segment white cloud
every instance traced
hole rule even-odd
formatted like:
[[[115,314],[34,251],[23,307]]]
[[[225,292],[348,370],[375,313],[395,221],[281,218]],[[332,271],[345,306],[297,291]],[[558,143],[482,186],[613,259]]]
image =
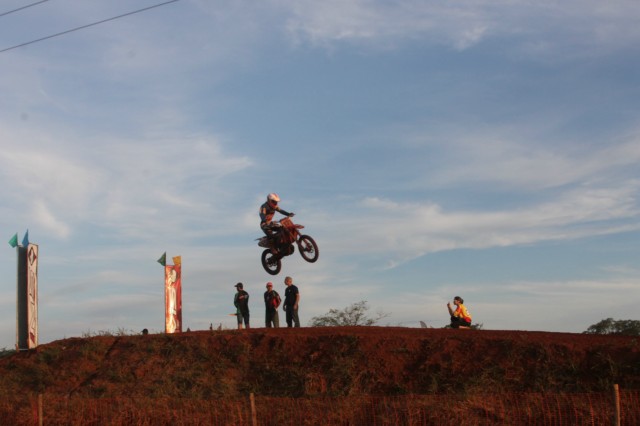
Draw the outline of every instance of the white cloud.
[[[438,136],[409,134],[403,138],[408,151],[431,160],[421,179],[432,187],[452,187],[463,184],[492,185],[498,190],[513,189],[530,192],[576,184],[601,185],[627,178],[640,163],[640,137],[637,130],[621,137],[616,131],[605,137],[611,140],[564,140],[555,134],[571,119],[565,117],[565,123],[557,123],[553,129],[545,129],[543,133],[532,131],[532,124],[524,123],[514,124],[507,130],[496,124],[489,130],[472,126],[457,130],[439,130],[435,132]]]
[[[45,135],[32,131],[26,144],[9,143],[2,135],[1,143],[6,147],[0,154],[0,173],[5,181],[12,183],[1,189],[5,199],[10,199],[15,211],[21,211],[26,220],[62,238],[68,237],[72,228],[84,222],[111,226],[122,231],[144,234],[154,227],[162,228],[162,219],[168,217],[186,226],[190,218],[208,216],[221,207],[214,200],[229,194],[222,181],[252,165],[249,157],[227,155],[215,138],[202,137],[123,140],[104,138],[90,142],[95,147],[85,151],[82,141],[73,139],[63,132]]]
[[[494,210],[490,208],[474,211],[452,211],[432,202],[414,202],[402,203],[388,199],[370,198],[364,199],[356,214],[348,217],[343,216],[329,228],[324,229],[334,240],[334,250],[345,253],[367,253],[386,258],[389,267],[395,267],[405,261],[433,252],[463,248],[475,249],[530,244],[543,241],[568,240],[592,236],[640,230],[640,206],[637,201],[640,193],[640,181],[631,180],[626,182],[616,182],[617,186],[578,186],[559,193],[551,198],[512,209]],[[331,229],[349,229],[348,233],[335,234]]]
[[[32,216],[31,218],[35,222],[34,225],[39,227],[62,239],[69,237],[70,233],[70,226],[56,218],[52,212],[42,200],[33,200]]]
[[[374,0],[340,1],[280,1],[275,2],[292,11],[286,26],[296,40],[309,40],[312,44],[331,45],[339,41],[362,42],[372,45],[386,46],[394,39],[422,39],[431,44],[447,44],[459,50],[468,49],[491,37],[520,38],[521,44],[531,53],[545,53],[558,50],[562,45],[577,47],[581,53],[592,53],[598,49],[613,46],[630,47],[640,39],[640,30],[633,23],[640,15],[640,7],[637,2],[630,0],[604,4],[599,1],[532,1],[522,0],[446,2],[415,0],[379,1]]]

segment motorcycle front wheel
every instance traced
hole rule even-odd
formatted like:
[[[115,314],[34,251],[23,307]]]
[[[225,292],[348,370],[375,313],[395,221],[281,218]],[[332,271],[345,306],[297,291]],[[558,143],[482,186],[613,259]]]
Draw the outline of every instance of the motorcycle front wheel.
[[[313,263],[317,261],[319,256],[319,250],[317,245],[313,238],[307,235],[301,235],[297,242],[298,247],[301,255],[307,262]]]
[[[261,260],[263,267],[266,271],[268,273],[272,275],[276,275],[280,272],[282,265],[281,258],[278,256],[273,254],[270,249],[265,249],[262,253]]]

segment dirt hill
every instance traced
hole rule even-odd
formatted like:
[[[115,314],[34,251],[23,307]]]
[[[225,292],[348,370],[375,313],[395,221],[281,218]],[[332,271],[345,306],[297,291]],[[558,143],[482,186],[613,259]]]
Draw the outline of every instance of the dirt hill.
[[[625,389],[640,389],[640,338],[636,337],[514,331],[427,329],[387,327],[328,327],[289,329],[256,329],[240,331],[198,331],[172,335],[108,336],[66,339],[39,346],[36,350],[12,354],[0,359],[0,397],[44,393],[48,395],[102,397],[127,396],[196,398],[231,397],[253,393],[264,396],[363,395],[441,394],[455,392],[585,392],[609,390],[615,382]]]

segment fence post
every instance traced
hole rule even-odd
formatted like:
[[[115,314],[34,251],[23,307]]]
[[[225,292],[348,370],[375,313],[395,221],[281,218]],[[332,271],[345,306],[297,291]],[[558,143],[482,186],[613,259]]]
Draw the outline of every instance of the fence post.
[[[37,400],[38,408],[38,424],[39,426],[43,426],[43,396],[42,394],[38,394],[38,402]]]
[[[251,415],[252,417],[252,424],[253,426],[257,426],[257,415],[256,411],[254,394],[250,392]]]
[[[618,383],[613,385],[614,397],[615,410],[614,419],[614,425],[616,426],[620,426],[621,424],[621,411],[620,402],[619,387]]]

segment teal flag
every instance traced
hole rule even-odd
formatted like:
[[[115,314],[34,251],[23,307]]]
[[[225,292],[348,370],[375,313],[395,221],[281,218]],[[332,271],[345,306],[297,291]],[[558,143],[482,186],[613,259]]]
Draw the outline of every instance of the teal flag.
[[[9,241],[8,243],[14,248],[18,245],[18,234],[16,233]]]
[[[27,247],[29,243],[29,233],[28,229],[27,229],[23,239],[22,244],[23,247]]]
[[[159,263],[163,266],[166,266],[166,252],[162,253],[164,254],[156,261]]]

